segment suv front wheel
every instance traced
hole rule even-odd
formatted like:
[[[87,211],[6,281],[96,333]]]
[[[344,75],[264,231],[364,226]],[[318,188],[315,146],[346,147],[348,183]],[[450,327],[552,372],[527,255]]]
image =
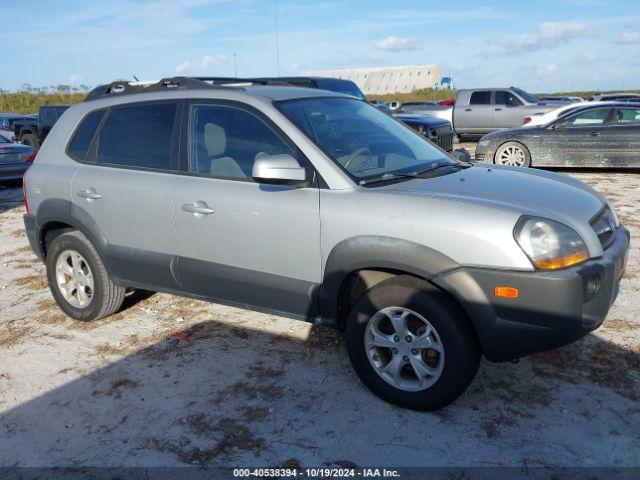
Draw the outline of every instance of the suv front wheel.
[[[85,235],[78,231],[69,231],[58,236],[52,241],[47,253],[46,263],[48,282],[54,298],[65,314],[77,320],[90,321],[110,315],[120,308],[125,296],[125,288],[114,284],[110,279],[107,271],[97,251]]]
[[[480,349],[474,333],[461,309],[443,292],[421,280],[412,277],[400,276],[382,282],[365,293],[353,307],[347,322],[347,349],[355,371],[366,386],[375,394],[384,400],[400,406],[417,410],[437,410],[456,400],[466,389],[475,376],[480,364]]]

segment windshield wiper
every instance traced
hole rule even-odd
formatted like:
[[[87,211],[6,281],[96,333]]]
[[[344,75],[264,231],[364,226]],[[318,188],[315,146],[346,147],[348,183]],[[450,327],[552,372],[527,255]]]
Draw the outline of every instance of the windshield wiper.
[[[386,173],[378,177],[360,180],[358,185],[363,185],[394,180],[400,178],[428,178],[423,176],[425,174],[445,167],[449,167],[459,169],[464,169],[469,167],[470,165],[466,164],[444,163],[437,163],[425,169],[418,172],[412,172],[404,173],[394,172]]]
[[[443,163],[437,163],[419,172],[417,172],[417,175],[423,175],[423,174],[437,170],[441,168],[449,167],[454,168],[464,169],[469,167],[471,165],[465,164]]]
[[[419,174],[415,172],[411,172],[409,173],[386,173],[378,177],[360,180],[358,185],[366,185],[374,183],[383,182],[392,180],[400,178],[420,178]]]

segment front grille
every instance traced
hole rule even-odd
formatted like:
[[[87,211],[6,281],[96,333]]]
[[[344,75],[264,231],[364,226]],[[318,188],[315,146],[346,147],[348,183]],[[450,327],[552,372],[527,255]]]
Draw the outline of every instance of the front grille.
[[[429,138],[441,148],[446,151],[451,151],[453,148],[453,139],[454,133],[452,128],[450,124],[446,124],[433,128],[429,128]]]
[[[613,214],[608,207],[604,209],[590,222],[592,227],[595,231],[601,243],[603,250],[609,247],[613,241],[613,237],[615,232],[615,220]]]

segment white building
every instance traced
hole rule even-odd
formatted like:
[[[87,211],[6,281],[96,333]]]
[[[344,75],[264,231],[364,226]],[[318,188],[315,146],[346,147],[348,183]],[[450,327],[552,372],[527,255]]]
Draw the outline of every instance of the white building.
[[[345,79],[355,82],[365,94],[409,93],[416,90],[439,87],[441,80],[441,72],[439,67],[435,65],[417,65],[413,66],[382,67],[318,71],[308,72],[308,76],[320,76]]]

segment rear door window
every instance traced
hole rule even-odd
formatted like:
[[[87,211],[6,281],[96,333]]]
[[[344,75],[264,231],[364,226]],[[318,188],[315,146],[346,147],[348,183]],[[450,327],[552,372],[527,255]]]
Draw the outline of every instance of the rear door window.
[[[157,103],[139,104],[113,108],[110,112],[99,135],[97,151],[97,163],[104,164],[137,168],[163,170],[172,170],[171,162],[172,150],[177,113],[177,102],[158,102]]]
[[[106,110],[102,109],[102,110],[93,111],[84,117],[76,131],[68,147],[68,153],[77,160],[85,161],[86,157],[96,132],[105,114]]]
[[[476,91],[471,94],[470,100],[470,105],[489,105],[491,102],[491,91]]]
[[[609,108],[594,109],[579,113],[576,114],[567,119],[566,123],[567,127],[596,127],[605,125],[607,119],[611,111],[610,107]]]

